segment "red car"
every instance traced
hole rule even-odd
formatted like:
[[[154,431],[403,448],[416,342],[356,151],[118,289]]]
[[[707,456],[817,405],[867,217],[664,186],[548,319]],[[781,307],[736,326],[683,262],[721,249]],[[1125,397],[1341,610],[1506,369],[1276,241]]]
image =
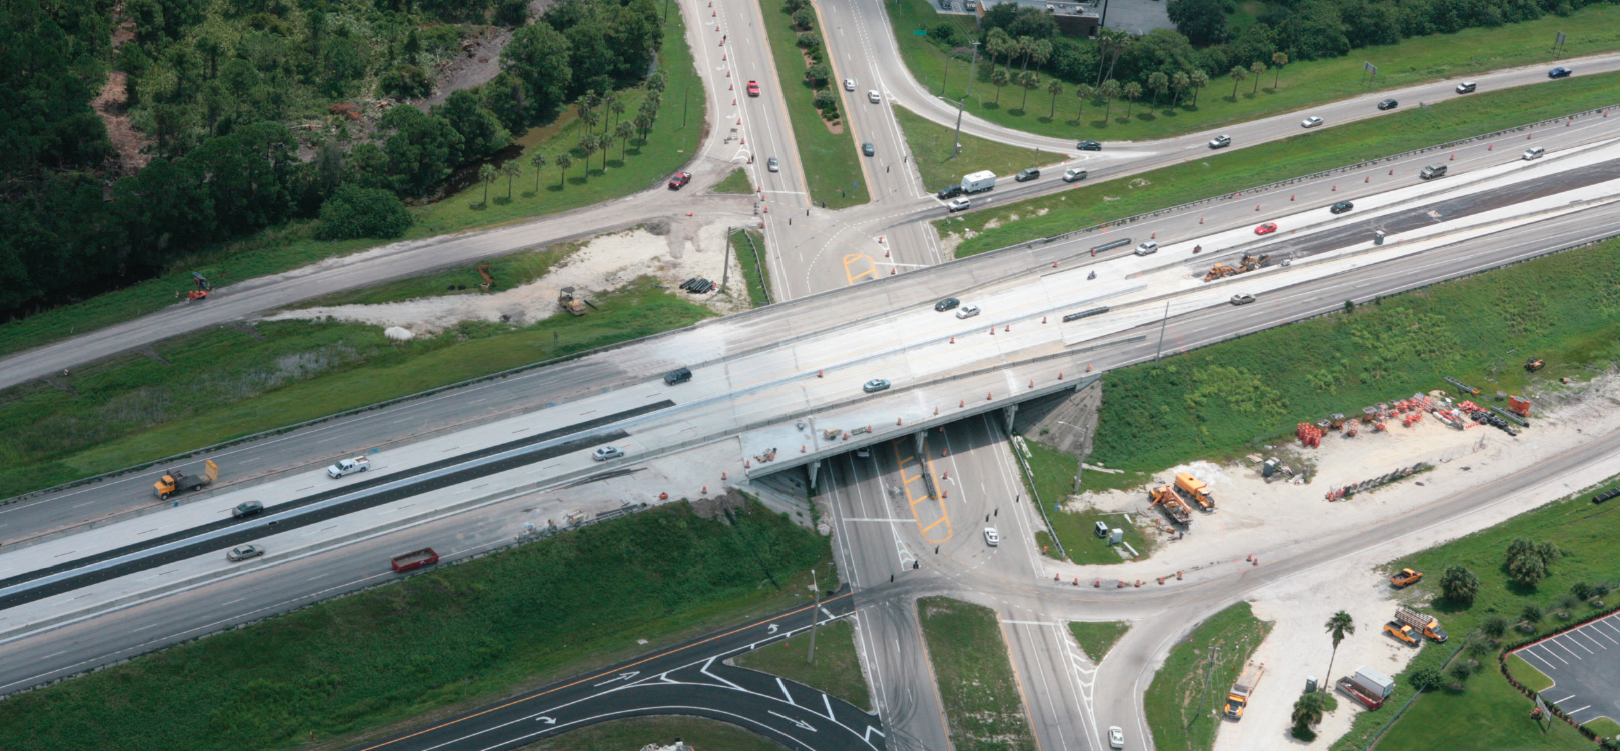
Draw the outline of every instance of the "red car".
[[[678,190],[691,181],[692,177],[690,173],[682,172],[673,176],[669,181],[669,190]]]
[[[1255,233],[1258,235],[1265,235],[1275,232],[1278,228],[1276,224],[1271,222],[1267,222],[1260,225],[1255,228]]]
[[[750,80],[747,85],[747,92],[750,97],[758,97],[760,93],[760,88],[756,80]]]

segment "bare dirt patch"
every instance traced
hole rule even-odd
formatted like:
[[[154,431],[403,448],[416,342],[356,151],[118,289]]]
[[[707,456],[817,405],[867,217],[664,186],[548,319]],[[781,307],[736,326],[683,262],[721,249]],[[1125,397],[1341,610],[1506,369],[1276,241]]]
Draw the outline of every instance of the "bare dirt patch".
[[[463,48],[462,53],[451,59],[440,63],[436,72],[437,80],[434,92],[431,96],[411,104],[425,112],[434,105],[442,103],[455,91],[478,86],[494,78],[500,71],[500,52],[513,36],[512,31],[491,25],[475,36],[462,40]]]
[[[104,85],[91,105],[103,121],[110,142],[118,155],[118,173],[126,175],[137,173],[150,159],[142,150],[154,141],[137,130],[130,123],[126,73],[114,70],[110,72]],[[112,45],[115,50],[121,45],[135,38],[135,23],[129,20],[121,20],[112,33]],[[122,6],[115,13],[117,17],[122,17]]]

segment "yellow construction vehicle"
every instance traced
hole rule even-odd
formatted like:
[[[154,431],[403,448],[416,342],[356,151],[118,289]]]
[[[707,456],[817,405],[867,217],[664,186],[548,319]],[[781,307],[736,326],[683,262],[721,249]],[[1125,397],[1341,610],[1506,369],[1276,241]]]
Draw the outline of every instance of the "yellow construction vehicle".
[[[214,460],[207,460],[205,473],[199,476],[188,475],[178,469],[171,469],[158,481],[154,485],[154,492],[160,500],[166,500],[171,496],[176,494],[205,488],[218,478],[218,468]]]
[[[1206,275],[1203,280],[1207,282],[1230,276],[1238,272],[1236,269],[1223,263],[1217,262]]]
[[[1186,501],[1196,503],[1207,512],[1215,509],[1215,502],[1209,487],[1189,473],[1181,472],[1176,475],[1175,482],[1175,490]]]
[[[1243,670],[1237,682],[1233,684],[1226,701],[1224,709],[1224,713],[1227,718],[1235,720],[1241,720],[1248,701],[1264,672],[1264,663],[1257,663],[1250,661]]]
[[[1190,525],[1192,518],[1191,510],[1170,485],[1149,490],[1150,507],[1159,506],[1168,514],[1173,521],[1184,526]]]
[[[1404,607],[1399,607],[1396,613],[1396,621],[1410,629],[1412,633],[1420,633],[1425,637],[1437,643],[1444,643],[1449,637],[1436,619],[1429,615],[1414,611]]]
[[[584,303],[574,297],[575,287],[562,287],[559,293],[558,302],[559,306],[566,310],[571,314],[575,316],[583,316],[588,312]]]
[[[1385,625],[1383,630],[1400,641],[1411,646],[1418,646],[1419,644],[1417,633],[1412,626],[1401,623],[1397,621],[1390,621]]]
[[[1262,255],[1258,257],[1247,254],[1243,256],[1236,273],[1241,273],[1251,271],[1262,267],[1269,259],[1270,255]]]
[[[1390,577],[1391,584],[1397,588],[1403,588],[1419,581],[1424,577],[1423,572],[1407,568]]]

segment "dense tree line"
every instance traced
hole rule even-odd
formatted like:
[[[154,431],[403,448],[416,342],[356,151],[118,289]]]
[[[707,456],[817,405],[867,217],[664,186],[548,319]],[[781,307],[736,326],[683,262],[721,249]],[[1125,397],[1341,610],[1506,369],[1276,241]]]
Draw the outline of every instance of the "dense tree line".
[[[1594,0],[1276,0],[1268,2],[1256,22],[1234,33],[1228,26],[1228,17],[1235,9],[1235,0],[1169,0],[1167,11],[1177,30],[1160,29],[1138,36],[1104,28],[1096,40],[1062,36],[1054,18],[1040,9],[1003,2],[987,8],[974,38],[964,34],[953,24],[941,23],[928,34],[937,45],[962,53],[969,42],[980,41],[979,53],[991,63],[984,76],[994,84],[998,103],[1003,86],[1051,92],[1055,108],[1057,95],[1067,88],[1085,101],[1095,95],[1108,99],[1152,96],[1155,101],[1196,102],[1198,91],[1216,78],[1233,78],[1234,89],[1252,77],[1255,88],[1268,70],[1273,76],[1287,62],[1347,56],[1352,49],[1398,42],[1402,39],[1536,19],[1548,13],[1566,15]],[[1041,81],[1041,73],[1059,80]]]
[[[207,245],[299,218],[323,217],[322,237],[398,236],[410,223],[399,198],[426,200],[457,166],[479,161],[509,145],[512,134],[553,119],[565,104],[634,83],[646,76],[662,41],[662,16],[652,0],[563,0],[530,24],[522,0],[385,0],[350,2],[327,0],[127,0],[122,7],[136,35],[113,51],[114,0],[90,0],[53,6],[40,0],[4,0],[7,13],[0,21],[0,136],[4,191],[0,195],[0,317],[12,317],[83,292],[135,282]],[[448,22],[491,21],[520,25],[500,59],[502,73],[481,87],[456,91],[426,113],[408,105],[387,108],[372,133],[351,133],[351,112],[374,97],[419,98],[432,92],[435,64],[461,52],[463,34],[478,29]],[[105,126],[90,105],[111,69],[126,73],[131,122],[150,140],[150,162],[135,174],[120,176]],[[656,111],[641,113],[636,125],[644,131]]]

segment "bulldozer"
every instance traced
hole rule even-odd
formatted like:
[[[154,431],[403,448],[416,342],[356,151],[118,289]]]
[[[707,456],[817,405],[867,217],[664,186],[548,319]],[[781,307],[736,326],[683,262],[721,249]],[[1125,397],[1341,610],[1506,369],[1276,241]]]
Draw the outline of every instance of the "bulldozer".
[[[1545,367],[1545,359],[1539,358],[1532,358],[1525,363],[1524,367],[1527,372],[1536,372]]]
[[[575,288],[570,286],[561,288],[558,299],[559,306],[566,310],[571,314],[575,316],[583,316],[588,312],[584,303],[574,297]]]
[[[1270,260],[1270,254],[1258,256],[1246,255],[1243,256],[1236,273],[1241,273],[1251,271],[1262,267]]]
[[[1206,275],[1203,280],[1207,282],[1233,275],[1238,273],[1238,269],[1227,265],[1223,263],[1217,262]]]

